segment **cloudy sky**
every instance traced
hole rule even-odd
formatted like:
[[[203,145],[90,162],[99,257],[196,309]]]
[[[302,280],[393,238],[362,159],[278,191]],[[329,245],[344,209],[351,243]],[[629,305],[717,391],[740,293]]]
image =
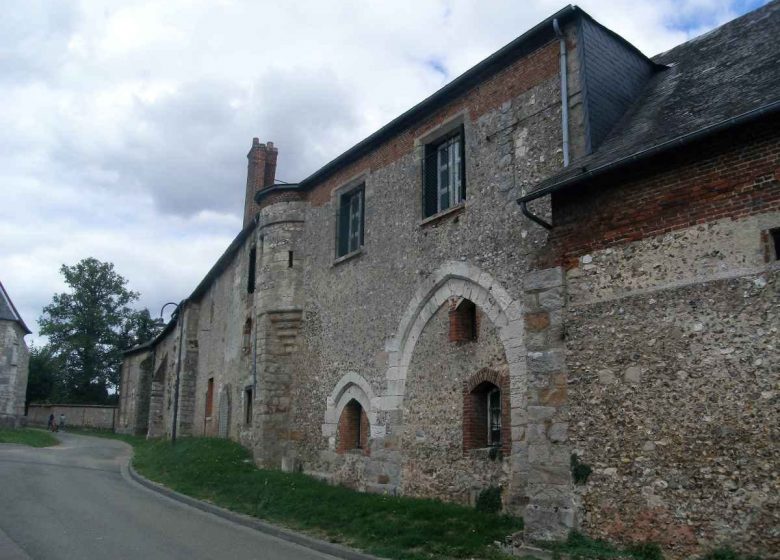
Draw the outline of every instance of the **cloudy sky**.
[[[73,0],[1,0],[0,15],[0,277],[30,328],[37,332],[37,320],[53,293],[64,289],[58,268],[89,256],[112,262],[142,296],[139,305],[158,313],[163,302],[185,298],[240,229],[247,155],[252,136],[274,141],[280,151],[277,178],[292,182],[299,180],[563,6],[566,0],[451,0],[335,1],[171,0],[161,1]],[[760,0],[584,0],[578,5],[651,56],[765,3]]]

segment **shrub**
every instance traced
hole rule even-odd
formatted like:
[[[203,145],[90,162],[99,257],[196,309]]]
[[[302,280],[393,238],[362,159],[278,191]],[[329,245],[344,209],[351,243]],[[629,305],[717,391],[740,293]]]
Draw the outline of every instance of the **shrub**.
[[[575,484],[584,485],[592,472],[592,468],[587,464],[580,462],[579,458],[576,454],[572,454],[570,460],[572,476]]]
[[[494,486],[490,486],[480,492],[477,498],[475,506],[477,511],[488,513],[496,513],[500,511],[502,506],[501,499],[501,488]]]

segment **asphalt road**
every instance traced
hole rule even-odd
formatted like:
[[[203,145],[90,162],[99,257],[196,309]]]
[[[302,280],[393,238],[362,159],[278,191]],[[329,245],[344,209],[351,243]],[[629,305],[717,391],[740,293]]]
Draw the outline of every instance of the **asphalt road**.
[[[60,433],[61,445],[39,449],[16,445],[0,444],[0,560],[181,559],[228,559],[331,560],[335,558],[236,524],[157,494],[122,475],[121,468],[131,453],[130,447],[120,441]]]

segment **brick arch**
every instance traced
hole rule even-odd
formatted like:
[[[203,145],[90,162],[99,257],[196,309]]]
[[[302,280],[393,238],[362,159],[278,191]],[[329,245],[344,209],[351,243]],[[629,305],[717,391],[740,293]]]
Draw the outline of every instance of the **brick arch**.
[[[483,368],[464,381],[464,391],[470,392],[474,390],[476,387],[485,382],[489,382],[503,390],[505,385],[508,381],[505,376],[493,369],[489,368]]]
[[[348,372],[342,376],[327,399],[325,417],[322,426],[322,435],[328,438],[330,448],[335,450],[338,423],[345,406],[352,400],[358,401],[366,415],[369,425],[374,426],[377,420],[377,406],[378,400],[375,396],[370,384],[360,375],[354,372]]]

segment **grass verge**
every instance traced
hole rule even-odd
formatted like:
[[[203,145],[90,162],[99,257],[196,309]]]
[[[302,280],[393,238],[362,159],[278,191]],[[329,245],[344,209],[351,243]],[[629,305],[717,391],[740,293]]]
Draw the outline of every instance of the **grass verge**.
[[[15,429],[9,428],[0,428],[0,443],[6,443],[21,444],[36,447],[47,447],[57,445],[59,442],[53,435],[43,430],[28,428],[19,428]]]
[[[663,555],[659,545],[652,543],[639,543],[620,548],[605,541],[590,538],[576,532],[572,532],[565,541],[555,542],[539,542],[538,545],[558,555],[565,555],[572,558],[594,559],[627,558],[638,560],[663,560]]]
[[[507,558],[493,543],[522,528],[522,519],[495,514],[481,513],[471,508],[429,500],[396,497],[362,493],[318,481],[306,475],[259,469],[255,467],[247,450],[235,443],[223,439],[197,438],[180,439],[173,447],[169,441],[151,440],[129,436],[117,436],[134,446],[133,466],[142,475],[184,494],[324,539],[354,547],[379,556],[402,559],[430,559],[467,558],[496,559]],[[91,435],[116,436],[112,434],[87,433]]]

